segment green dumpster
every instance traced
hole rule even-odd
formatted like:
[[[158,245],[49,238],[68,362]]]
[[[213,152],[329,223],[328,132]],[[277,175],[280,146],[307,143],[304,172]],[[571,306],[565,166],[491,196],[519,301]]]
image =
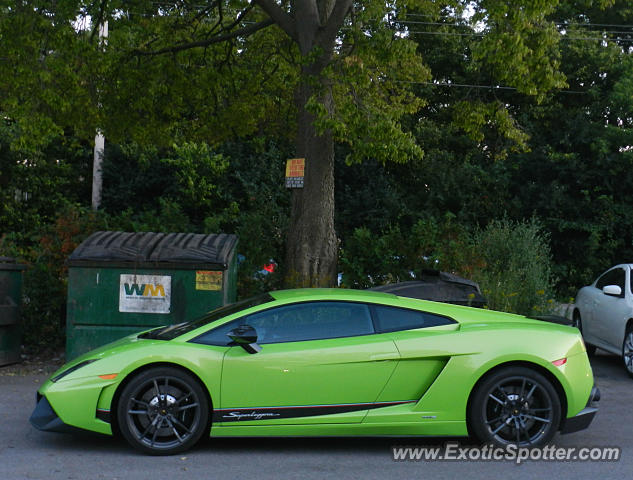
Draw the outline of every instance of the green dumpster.
[[[20,361],[20,350],[22,337],[22,333],[20,321],[20,311],[22,292],[22,273],[26,266],[16,263],[15,259],[8,257],[0,257],[0,365],[4,365]]]
[[[160,326],[188,321],[216,308],[235,301],[237,273],[236,235],[216,234],[96,232],[80,244],[69,257],[66,359],[71,359],[90,350],[130,334]]]

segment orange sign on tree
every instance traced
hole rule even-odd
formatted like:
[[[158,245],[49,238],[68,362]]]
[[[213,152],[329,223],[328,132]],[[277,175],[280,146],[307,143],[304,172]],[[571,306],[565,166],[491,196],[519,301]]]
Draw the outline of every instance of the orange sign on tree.
[[[286,188],[303,188],[304,182],[305,158],[296,158],[287,160],[286,169]]]

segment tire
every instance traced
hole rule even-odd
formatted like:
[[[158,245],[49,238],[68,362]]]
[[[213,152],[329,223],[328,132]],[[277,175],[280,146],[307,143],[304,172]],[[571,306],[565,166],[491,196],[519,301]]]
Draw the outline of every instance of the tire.
[[[512,444],[523,447],[533,447],[548,443],[558,431],[561,420],[561,404],[559,396],[550,381],[538,372],[526,367],[510,366],[493,372],[476,387],[468,409],[468,425],[470,430],[482,443],[505,447]]]
[[[576,327],[583,335],[582,328],[582,322],[580,313],[578,310],[574,310],[573,317],[572,326]],[[596,351],[596,346],[589,344],[585,341],[585,345],[586,351],[589,356],[593,356]],[[584,334],[583,336],[583,342],[584,340]]]
[[[623,343],[622,349],[622,353],[623,363],[626,370],[629,376],[633,378],[633,328],[629,327],[626,332]]]
[[[179,369],[171,367],[156,367],[138,374],[130,380],[121,393],[117,407],[117,420],[119,431],[129,444],[142,452],[154,455],[169,455],[184,451],[196,444],[204,433],[210,431],[209,402],[205,392],[198,381],[191,375]]]

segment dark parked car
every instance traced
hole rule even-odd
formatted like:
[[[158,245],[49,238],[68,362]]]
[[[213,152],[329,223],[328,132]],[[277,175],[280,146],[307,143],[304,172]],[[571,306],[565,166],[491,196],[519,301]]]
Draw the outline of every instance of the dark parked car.
[[[417,276],[417,280],[389,284],[371,288],[370,290],[384,292],[406,297],[474,307],[483,308],[486,304],[486,299],[481,293],[478,284],[472,281],[449,273],[432,270],[428,270]]]

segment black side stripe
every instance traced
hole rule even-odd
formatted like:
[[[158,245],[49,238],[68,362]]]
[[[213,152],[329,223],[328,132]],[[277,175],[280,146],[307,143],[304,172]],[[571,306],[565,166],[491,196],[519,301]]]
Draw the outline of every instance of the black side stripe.
[[[231,408],[215,409],[212,415],[213,422],[226,422],[249,421],[272,419],[294,418],[311,416],[328,415],[380,408],[411,403],[417,403],[419,400],[408,400],[406,401],[376,402],[367,403],[326,405],[278,407]]]
[[[110,410],[102,409],[97,409],[96,412],[96,418],[103,421],[107,423],[111,423],[111,415]]]

